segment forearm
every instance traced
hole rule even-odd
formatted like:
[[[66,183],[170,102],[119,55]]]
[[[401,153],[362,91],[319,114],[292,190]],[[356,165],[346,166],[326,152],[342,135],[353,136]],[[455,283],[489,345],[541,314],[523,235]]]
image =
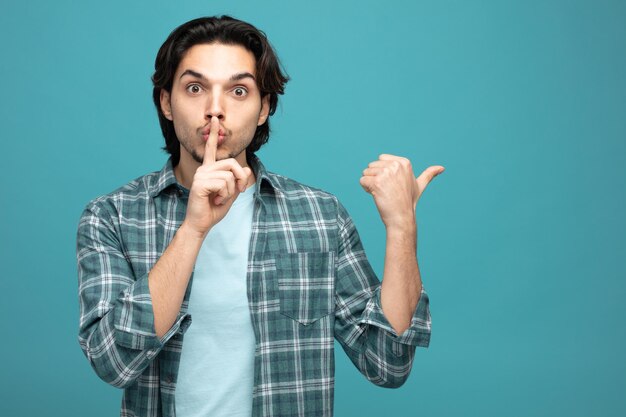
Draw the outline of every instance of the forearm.
[[[188,284],[199,252],[204,238],[196,233],[189,231],[183,223],[162,255],[150,272],[148,281],[152,301],[156,334],[160,338],[169,330],[176,320],[181,307]]]
[[[381,289],[381,306],[385,316],[398,335],[402,334],[410,325],[412,316],[419,301],[422,285],[416,254],[416,225],[414,221],[401,228],[387,227],[387,234],[385,260],[383,278]]]

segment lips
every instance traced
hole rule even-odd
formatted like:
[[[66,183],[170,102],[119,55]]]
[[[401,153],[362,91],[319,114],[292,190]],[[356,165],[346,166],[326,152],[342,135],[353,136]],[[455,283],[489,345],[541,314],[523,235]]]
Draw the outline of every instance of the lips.
[[[220,128],[218,132],[218,145],[222,143],[223,142],[226,135],[224,128]],[[211,130],[209,125],[202,129],[202,136],[204,141],[207,141]]]
[[[204,135],[209,135],[211,130],[210,126],[206,126],[208,127],[203,128],[202,133]],[[225,135],[224,129],[222,128],[220,128],[218,132],[218,135],[223,136]]]

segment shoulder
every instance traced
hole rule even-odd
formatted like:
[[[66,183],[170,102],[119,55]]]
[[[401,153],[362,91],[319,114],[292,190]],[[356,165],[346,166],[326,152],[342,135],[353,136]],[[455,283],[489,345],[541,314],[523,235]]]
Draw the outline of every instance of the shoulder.
[[[350,217],[345,208],[336,196],[329,192],[316,187],[310,186],[288,177],[270,172],[266,173],[273,186],[275,202],[278,206],[279,211],[288,212],[297,219],[323,219],[341,227]]]
[[[159,178],[159,170],[136,178],[124,185],[106,194],[95,198],[88,202],[83,213],[83,216],[90,214],[100,217],[107,217],[111,216],[116,217],[124,212],[146,204],[152,199],[152,193],[156,189]]]
[[[267,175],[274,188],[277,193],[283,196],[287,199],[313,199],[328,204],[337,205],[338,201],[337,197],[331,193],[321,189],[307,185],[288,177],[278,174],[272,172],[268,172]]]

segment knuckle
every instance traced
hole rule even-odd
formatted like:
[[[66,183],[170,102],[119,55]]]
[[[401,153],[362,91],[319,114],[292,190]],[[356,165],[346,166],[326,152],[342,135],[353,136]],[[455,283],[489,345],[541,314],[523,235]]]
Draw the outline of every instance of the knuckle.
[[[204,178],[204,174],[203,176],[202,173],[196,172],[192,180],[192,184],[195,183],[199,183],[203,182]]]

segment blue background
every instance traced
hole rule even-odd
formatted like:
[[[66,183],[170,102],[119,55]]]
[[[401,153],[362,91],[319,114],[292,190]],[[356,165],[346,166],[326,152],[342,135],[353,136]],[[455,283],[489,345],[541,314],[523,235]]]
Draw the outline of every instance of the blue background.
[[[439,163],[447,170],[433,181],[418,204],[419,260],[425,286],[430,295],[434,329],[430,349],[419,349],[409,381],[397,391],[379,388],[366,381],[337,348],[336,416],[617,416],[626,414],[625,238],[626,156],[626,3],[622,1],[337,1],[137,2],[3,1],[0,12],[0,68],[2,165],[0,318],[2,326],[1,416],[111,416],[119,413],[121,391],[100,382],[79,349],[75,236],[79,215],[87,202],[143,174],[160,169],[166,158],[151,95],[150,78],[157,49],[174,27],[197,16],[226,13],[251,22],[267,32],[292,80],[273,120],[273,138],[260,154],[268,169],[335,193],[353,215],[374,268],[382,273],[385,233],[372,200],[358,185],[361,170],[382,152],[408,156],[418,171]]]

